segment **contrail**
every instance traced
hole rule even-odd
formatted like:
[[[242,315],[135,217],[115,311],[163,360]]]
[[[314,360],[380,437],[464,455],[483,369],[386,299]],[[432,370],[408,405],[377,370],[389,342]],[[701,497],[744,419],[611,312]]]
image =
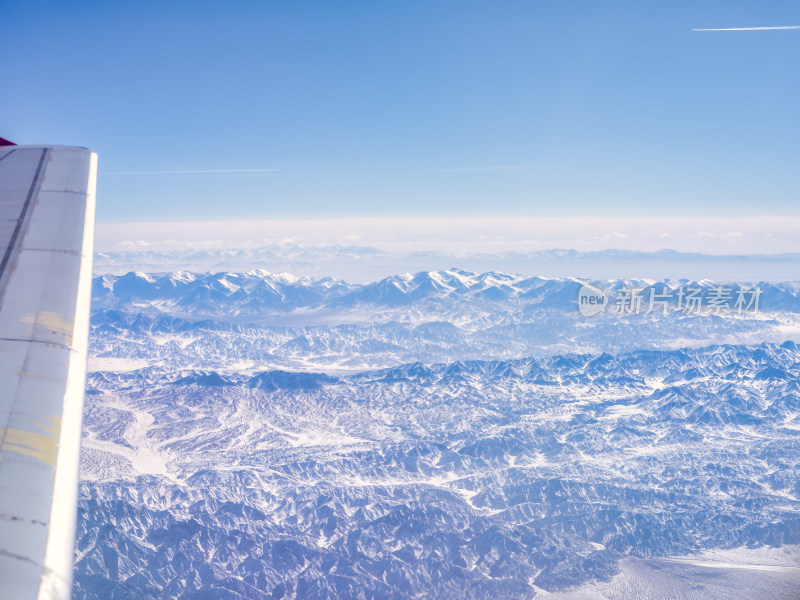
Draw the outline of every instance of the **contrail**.
[[[431,172],[442,173],[454,173],[477,172],[508,171],[526,170],[541,167],[542,165],[533,164],[531,165],[504,165],[482,166],[471,167],[453,168],[435,169]]]
[[[182,170],[160,171],[130,172],[108,172],[102,174],[109,175],[150,175],[173,174],[192,174],[215,173],[262,173],[279,171],[281,169],[210,169],[206,170]]]
[[[754,31],[777,30],[795,30],[800,29],[800,26],[773,26],[771,27],[753,27],[731,28],[714,28],[702,29],[696,28],[691,31]]]

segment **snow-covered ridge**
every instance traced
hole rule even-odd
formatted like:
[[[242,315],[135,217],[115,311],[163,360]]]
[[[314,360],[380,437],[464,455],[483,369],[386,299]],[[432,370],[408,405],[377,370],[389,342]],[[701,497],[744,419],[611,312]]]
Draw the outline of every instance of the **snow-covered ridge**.
[[[273,369],[342,372],[392,366],[405,363],[484,359],[504,359],[563,354],[569,352],[623,352],[638,349],[667,349],[729,343],[746,344],[800,340],[800,291],[796,283],[763,284],[758,313],[687,315],[676,312],[618,316],[613,308],[592,318],[583,318],[577,310],[578,292],[584,282],[568,278],[554,279],[490,272],[481,274],[455,269],[440,271],[397,275],[369,284],[353,284],[330,278],[297,278],[258,271],[243,273],[194,274],[183,272],[143,276],[136,274],[95,277],[92,322],[92,369],[106,369],[111,359],[144,360],[177,368],[258,370]],[[663,293],[665,286],[697,286],[709,293],[718,283],[654,282],[648,279],[592,282],[610,295],[631,287]]]
[[[236,273],[195,274],[183,272],[156,274],[130,272],[124,275],[104,275],[94,277],[93,304],[94,308],[118,308],[130,305],[176,314],[231,316],[256,316],[302,309],[329,309],[340,310],[366,306],[400,307],[427,301],[465,301],[488,304],[537,304],[568,309],[575,309],[579,289],[585,283],[589,283],[613,295],[625,289],[638,289],[646,299],[650,289],[675,291],[680,287],[701,289],[704,294],[720,286],[730,290],[757,285],[761,291],[759,308],[765,312],[786,311],[800,313],[800,285],[796,282],[771,283],[755,282],[741,284],[710,281],[669,280],[661,282],[650,279],[594,281],[565,278],[530,277],[499,272],[475,273],[454,268],[447,270],[400,274],[367,284],[354,284],[331,278],[295,277],[285,273],[274,274],[263,271]]]
[[[161,384],[215,386],[238,386],[270,390],[316,390],[323,386],[336,384],[357,385],[378,381],[385,382],[413,381],[420,384],[433,385],[464,382],[476,378],[490,378],[495,381],[522,382],[539,385],[565,387],[576,385],[625,383],[658,390],[687,381],[712,377],[721,381],[737,382],[760,381],[795,381],[800,373],[800,346],[788,340],[780,345],[762,343],[754,346],[720,345],[665,351],[637,351],[616,355],[606,353],[557,355],[544,358],[529,358],[505,360],[473,360],[426,364],[418,362],[348,374],[330,375],[325,373],[276,370],[245,372],[186,369],[175,370],[149,366],[127,372],[119,369],[98,370],[94,375],[105,380],[134,380],[144,378]]]

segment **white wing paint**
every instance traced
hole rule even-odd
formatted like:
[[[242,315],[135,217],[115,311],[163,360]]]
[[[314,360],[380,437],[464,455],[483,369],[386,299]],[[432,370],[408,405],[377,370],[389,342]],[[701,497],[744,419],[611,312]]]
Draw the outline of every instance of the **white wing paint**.
[[[0,598],[18,600],[68,599],[71,593],[81,428],[87,353],[97,156],[87,149],[70,147],[0,146]]]

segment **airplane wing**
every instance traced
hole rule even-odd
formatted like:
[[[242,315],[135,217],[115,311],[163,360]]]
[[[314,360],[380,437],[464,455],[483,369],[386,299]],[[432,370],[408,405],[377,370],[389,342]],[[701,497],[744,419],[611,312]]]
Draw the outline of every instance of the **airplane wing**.
[[[97,156],[85,148],[5,145],[0,142],[0,599],[19,600],[69,599],[71,593],[83,400],[86,374]]]

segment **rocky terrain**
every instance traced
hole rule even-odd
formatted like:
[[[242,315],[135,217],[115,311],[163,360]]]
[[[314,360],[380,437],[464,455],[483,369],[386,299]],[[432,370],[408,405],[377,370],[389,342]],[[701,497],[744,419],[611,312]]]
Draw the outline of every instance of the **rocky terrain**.
[[[448,271],[398,276],[367,285],[266,274],[132,274],[96,278],[92,324],[92,355],[86,401],[74,597],[81,599],[150,598],[426,598],[641,597],[752,598],[747,580],[760,598],[794,598],[800,590],[800,348],[794,342],[800,305],[797,284],[764,284],[760,312],[690,315],[673,308],[639,315],[602,314],[588,319],[577,313],[576,297],[584,282]],[[725,566],[709,552],[783,552]],[[678,287],[682,282],[592,282],[610,293],[633,286]],[[695,282],[708,292],[716,283]]]

